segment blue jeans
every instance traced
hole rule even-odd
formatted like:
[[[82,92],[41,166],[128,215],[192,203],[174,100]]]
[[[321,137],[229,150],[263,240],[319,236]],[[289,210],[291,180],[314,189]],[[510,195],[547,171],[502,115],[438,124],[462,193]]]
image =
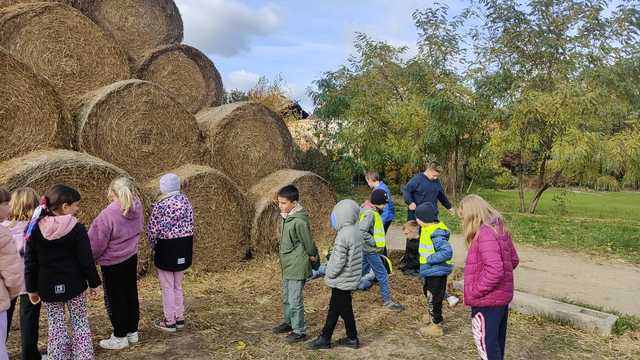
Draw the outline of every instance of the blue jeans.
[[[388,275],[381,258],[379,254],[374,252],[372,253],[364,253],[363,269],[368,269],[369,267],[374,271],[375,277],[379,284],[382,298],[384,304],[388,303],[391,300],[390,295],[390,290],[388,280]]]
[[[305,334],[304,311],[304,300],[303,293],[305,282],[304,280],[290,280],[284,279],[282,285],[282,295],[283,315],[284,321],[292,327],[294,333],[299,334]]]
[[[503,360],[505,357],[505,350],[507,327],[508,320],[509,306],[484,307],[472,307],[472,332],[481,358],[489,360]]]

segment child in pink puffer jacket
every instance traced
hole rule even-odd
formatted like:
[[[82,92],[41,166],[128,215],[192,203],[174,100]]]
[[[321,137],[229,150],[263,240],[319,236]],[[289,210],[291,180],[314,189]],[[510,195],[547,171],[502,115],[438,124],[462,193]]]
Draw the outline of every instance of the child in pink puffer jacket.
[[[467,306],[471,306],[472,314],[472,331],[481,358],[485,360],[502,360],[505,356],[506,335],[509,305],[513,298],[514,285],[513,270],[517,267],[519,259],[510,235],[499,212],[483,199],[476,195],[469,195],[462,200],[459,209],[461,215],[463,219],[463,228],[468,250],[464,271],[464,301]]]

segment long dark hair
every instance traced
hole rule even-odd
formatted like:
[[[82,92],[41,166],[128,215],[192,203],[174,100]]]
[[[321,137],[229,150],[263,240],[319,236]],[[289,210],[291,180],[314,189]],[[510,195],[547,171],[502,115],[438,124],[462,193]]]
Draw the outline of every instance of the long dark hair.
[[[72,204],[81,200],[81,196],[78,191],[68,186],[62,184],[58,184],[51,187],[42,198],[39,206],[34,211],[31,219],[25,231],[25,240],[29,240],[35,226],[44,216],[55,216],[54,211],[60,210],[64,204]]]

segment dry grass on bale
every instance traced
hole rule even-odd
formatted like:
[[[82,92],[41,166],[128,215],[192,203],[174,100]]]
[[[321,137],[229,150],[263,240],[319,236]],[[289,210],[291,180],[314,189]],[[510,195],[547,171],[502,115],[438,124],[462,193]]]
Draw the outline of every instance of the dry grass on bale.
[[[275,204],[277,192],[286,185],[295,185],[300,193],[300,203],[309,211],[313,236],[318,246],[325,247],[331,243],[334,234],[330,224],[330,214],[336,203],[336,195],[326,180],[311,172],[286,169],[277,171],[264,178],[257,184],[252,187],[249,193],[255,204],[255,213],[252,226],[251,240],[253,249],[260,254],[273,253],[277,250],[281,219],[277,205]]]
[[[28,3],[43,2],[54,2],[63,3],[68,5],[72,5],[78,0],[0,0],[0,8],[5,7],[12,6],[18,4]]]
[[[210,271],[219,270],[244,259],[249,248],[249,236],[251,205],[244,195],[231,179],[219,171],[209,167],[189,164],[173,170],[167,171],[177,174],[181,179],[181,189],[187,196],[191,202],[194,210],[195,225],[194,246],[194,267]],[[159,196],[159,177],[145,183],[146,190],[154,200]]]
[[[36,72],[49,80],[68,105],[73,103],[86,92],[117,81],[129,78],[130,74],[125,52],[116,43],[112,38],[89,19],[72,7],[59,3],[34,3],[17,5],[0,9],[0,44],[20,60],[30,65]]]
[[[191,112],[196,113],[203,108],[222,105],[223,99],[223,87],[221,77],[213,62],[204,54],[198,50],[187,45],[176,44],[161,47],[149,53],[141,63],[136,72],[135,76],[140,79],[153,82],[163,87]]]
[[[193,163],[197,156],[197,146],[198,130],[194,116],[172,98],[160,87],[149,82],[138,80],[126,80],[98,89],[84,97],[77,116],[78,129],[78,148],[122,168],[130,173],[137,180],[144,181],[153,177],[163,171],[176,168],[186,163]]]
[[[87,154],[66,150],[52,150],[48,151],[38,151],[0,163],[0,185],[10,190],[25,186],[32,187],[42,194],[53,185],[62,183],[78,190],[82,195],[81,208],[78,217],[88,227],[92,221],[109,202],[107,195],[108,186],[113,179],[123,176],[128,177],[126,172],[111,164]]]
[[[49,148],[73,148],[73,126],[62,100],[48,81],[43,77],[36,74],[30,66],[18,60],[4,49],[0,47],[0,77],[2,81],[2,91],[0,91],[0,122],[4,131],[0,131],[0,141],[3,145],[0,149],[0,162],[33,151]]]
[[[179,43],[183,40],[183,23],[178,9],[173,0],[119,0],[115,1],[95,0],[77,0],[76,6],[87,16],[112,35],[115,39],[128,53],[131,64],[137,63],[144,57],[146,53],[163,45]]]
[[[204,136],[205,148],[204,161],[214,168],[219,169],[236,181],[243,190],[247,190],[261,179],[276,170],[293,167],[293,141],[286,125],[279,116],[263,105],[251,102],[238,102],[213,108],[202,109],[197,115],[198,124]]]

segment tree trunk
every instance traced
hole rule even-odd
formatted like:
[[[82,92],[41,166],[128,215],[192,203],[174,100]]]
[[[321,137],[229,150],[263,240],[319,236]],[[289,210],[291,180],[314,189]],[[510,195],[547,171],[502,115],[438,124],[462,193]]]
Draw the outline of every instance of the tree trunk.
[[[518,192],[519,198],[519,208],[520,212],[525,212],[525,190],[524,177],[524,173],[522,169],[521,168],[518,174],[518,182],[519,188]]]
[[[534,197],[531,202],[529,209],[529,213],[534,214],[536,210],[543,193],[550,187],[551,187],[551,184],[545,183],[540,186],[536,192]]]

